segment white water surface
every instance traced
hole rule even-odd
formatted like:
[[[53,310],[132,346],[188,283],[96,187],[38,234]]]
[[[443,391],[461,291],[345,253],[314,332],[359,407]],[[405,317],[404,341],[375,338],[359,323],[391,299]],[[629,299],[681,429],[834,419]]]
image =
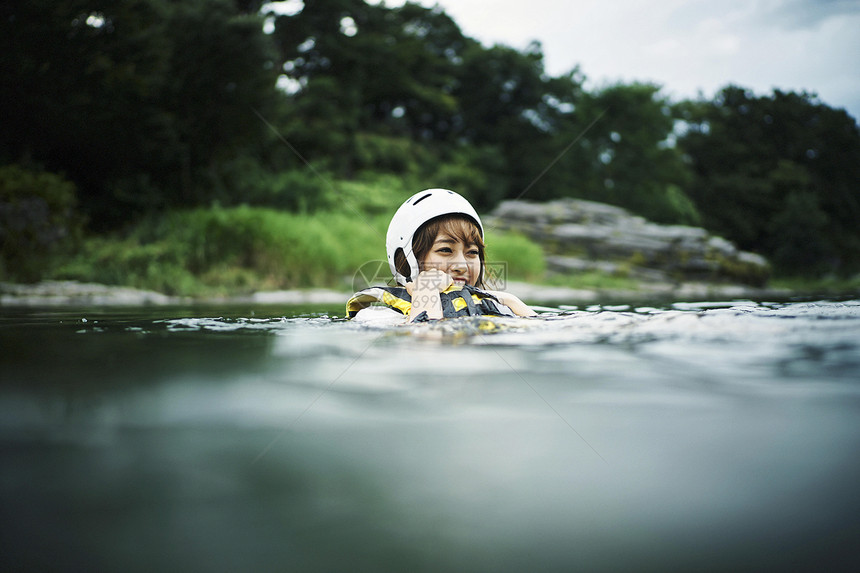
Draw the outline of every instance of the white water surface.
[[[681,303],[666,307],[601,306],[544,312],[535,319],[472,318],[408,326],[348,321],[312,309],[212,309],[19,310],[0,314],[0,440],[4,570],[363,571],[491,571],[803,569],[856,570],[860,558],[860,301]]]

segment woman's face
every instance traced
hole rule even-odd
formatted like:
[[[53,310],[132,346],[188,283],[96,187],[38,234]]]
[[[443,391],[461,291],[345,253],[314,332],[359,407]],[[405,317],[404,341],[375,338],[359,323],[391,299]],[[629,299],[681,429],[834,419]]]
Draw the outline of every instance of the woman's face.
[[[469,285],[474,286],[480,276],[481,264],[478,246],[474,244],[467,244],[441,231],[437,236],[432,246],[422,262],[421,270],[438,269],[450,275],[457,286]]]

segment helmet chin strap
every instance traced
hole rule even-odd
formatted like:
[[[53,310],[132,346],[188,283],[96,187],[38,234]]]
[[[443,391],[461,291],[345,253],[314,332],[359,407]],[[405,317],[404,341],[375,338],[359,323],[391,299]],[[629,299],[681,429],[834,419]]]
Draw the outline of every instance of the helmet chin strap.
[[[413,253],[405,256],[410,268],[410,276],[404,276],[398,272],[395,277],[398,284],[404,285],[415,280],[420,271],[419,264]]]
[[[411,272],[411,276],[407,278],[407,281],[414,281],[417,277],[420,272],[419,262],[417,260],[411,248],[406,256],[407,261],[409,264]]]

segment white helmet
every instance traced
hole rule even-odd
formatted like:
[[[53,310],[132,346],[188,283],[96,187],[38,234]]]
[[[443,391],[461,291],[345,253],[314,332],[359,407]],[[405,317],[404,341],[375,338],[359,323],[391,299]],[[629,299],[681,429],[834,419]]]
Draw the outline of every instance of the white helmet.
[[[423,224],[436,217],[451,214],[462,214],[474,219],[483,238],[484,231],[480,218],[468,200],[455,192],[445,189],[428,189],[417,193],[405,201],[395,213],[389,225],[386,238],[386,246],[388,262],[392,273],[399,284],[405,284],[417,276],[420,267],[412,249],[412,243],[415,233]],[[398,272],[395,263],[395,252],[401,248],[411,269],[411,275],[407,277]]]

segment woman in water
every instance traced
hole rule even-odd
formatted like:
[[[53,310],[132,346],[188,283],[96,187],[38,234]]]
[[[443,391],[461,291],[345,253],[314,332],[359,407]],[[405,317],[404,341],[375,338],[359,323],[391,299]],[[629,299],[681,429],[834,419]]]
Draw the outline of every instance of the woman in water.
[[[442,189],[428,189],[412,196],[398,209],[390,222],[386,239],[386,247],[389,266],[398,286],[394,287],[372,287],[356,293],[347,303],[347,315],[354,318],[366,307],[379,303],[406,317],[408,322],[476,315],[519,316],[535,316],[535,312],[514,295],[502,292],[485,290],[484,280],[485,262],[484,230],[478,214],[467,200],[453,191]]]

